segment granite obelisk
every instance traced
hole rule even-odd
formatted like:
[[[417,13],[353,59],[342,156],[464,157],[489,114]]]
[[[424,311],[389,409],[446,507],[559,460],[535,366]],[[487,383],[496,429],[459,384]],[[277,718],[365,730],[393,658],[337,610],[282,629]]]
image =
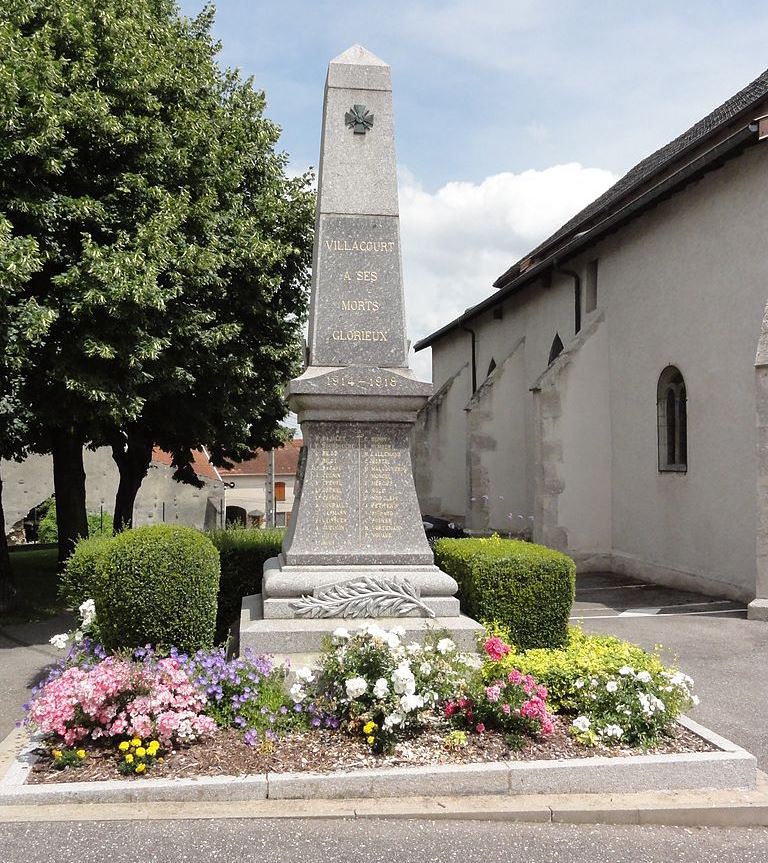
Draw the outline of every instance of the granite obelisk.
[[[417,380],[408,367],[390,67],[361,46],[354,46],[329,63],[324,102],[308,345],[308,364],[304,373],[289,384],[289,403],[298,416],[304,439],[293,515],[280,555],[265,564],[262,594],[244,599],[240,645],[277,653],[300,653],[318,650],[322,636],[350,617],[385,618],[381,624],[398,622],[417,637],[430,620],[435,627],[450,629],[466,647],[473,647],[478,624],[459,614],[455,580],[437,568],[423,530],[412,473],[408,438],[419,410],[431,395],[431,384]]]

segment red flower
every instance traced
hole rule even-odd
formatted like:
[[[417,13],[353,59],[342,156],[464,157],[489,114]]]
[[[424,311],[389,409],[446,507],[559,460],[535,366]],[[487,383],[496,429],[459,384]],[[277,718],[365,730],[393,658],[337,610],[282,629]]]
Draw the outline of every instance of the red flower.
[[[452,702],[447,702],[444,707],[444,714],[446,717],[450,717],[454,715],[456,709],[456,705]]]
[[[511,648],[502,639],[497,636],[492,636],[485,641],[483,646],[486,653],[493,661],[499,661],[510,652]]]
[[[475,728],[476,732],[480,734],[484,733],[486,729],[484,724],[482,723],[478,723]]]

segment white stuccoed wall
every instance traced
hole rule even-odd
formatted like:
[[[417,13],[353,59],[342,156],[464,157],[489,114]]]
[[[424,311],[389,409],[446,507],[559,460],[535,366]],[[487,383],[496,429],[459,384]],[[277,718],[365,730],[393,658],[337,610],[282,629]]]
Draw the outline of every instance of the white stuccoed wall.
[[[504,530],[497,512],[480,512],[468,498],[479,494],[522,500],[543,519],[542,500],[536,501],[538,449],[556,478],[549,491],[548,513],[557,521],[537,524],[537,530],[553,530],[584,568],[608,567],[642,578],[745,600],[755,597],[756,478],[755,383],[754,357],[768,289],[768,199],[766,188],[768,149],[761,143],[659,205],[565,266],[584,274],[588,260],[599,259],[598,308],[582,317],[582,337],[574,342],[573,279],[556,274],[549,289],[536,284],[505,301],[501,321],[486,313],[470,323],[477,333],[478,387],[482,384],[492,355],[498,364],[523,336],[523,375],[500,378],[515,384],[490,401],[494,381],[470,403],[471,411],[441,408],[439,448],[421,447],[430,458],[416,473],[432,475],[432,502],[455,516],[457,499],[464,495],[463,511],[470,527]],[[656,390],[659,374],[670,363],[680,368],[688,388],[688,473],[667,475],[657,470]],[[560,416],[550,424],[544,451],[535,397],[529,390],[544,373],[555,330],[567,348],[568,366],[546,383],[560,401]],[[432,346],[434,388],[439,389],[470,358],[470,336],[455,330]],[[484,436],[481,453],[471,435],[475,410]],[[457,468],[463,454],[468,467],[463,480]]]

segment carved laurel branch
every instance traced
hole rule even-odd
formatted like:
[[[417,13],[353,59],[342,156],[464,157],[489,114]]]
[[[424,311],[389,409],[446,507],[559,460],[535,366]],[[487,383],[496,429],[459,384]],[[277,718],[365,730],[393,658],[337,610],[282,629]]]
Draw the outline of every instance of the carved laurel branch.
[[[418,591],[411,583],[404,579],[389,579],[379,576],[366,576],[359,579],[342,583],[318,590],[315,596],[304,595],[290,606],[297,616],[310,618],[343,617],[351,618],[401,616],[417,609],[421,610],[425,616],[434,617],[436,613],[420,600]]]

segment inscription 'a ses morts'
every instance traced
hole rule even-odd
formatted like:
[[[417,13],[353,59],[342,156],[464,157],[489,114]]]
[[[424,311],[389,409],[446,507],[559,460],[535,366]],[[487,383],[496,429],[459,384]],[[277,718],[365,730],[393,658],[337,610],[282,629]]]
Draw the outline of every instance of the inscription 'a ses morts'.
[[[406,367],[407,352],[403,308],[401,262],[397,220],[388,217],[321,215],[318,227],[321,253],[316,263],[318,287],[310,327],[311,363],[323,366],[342,366],[354,363],[382,367]]]

